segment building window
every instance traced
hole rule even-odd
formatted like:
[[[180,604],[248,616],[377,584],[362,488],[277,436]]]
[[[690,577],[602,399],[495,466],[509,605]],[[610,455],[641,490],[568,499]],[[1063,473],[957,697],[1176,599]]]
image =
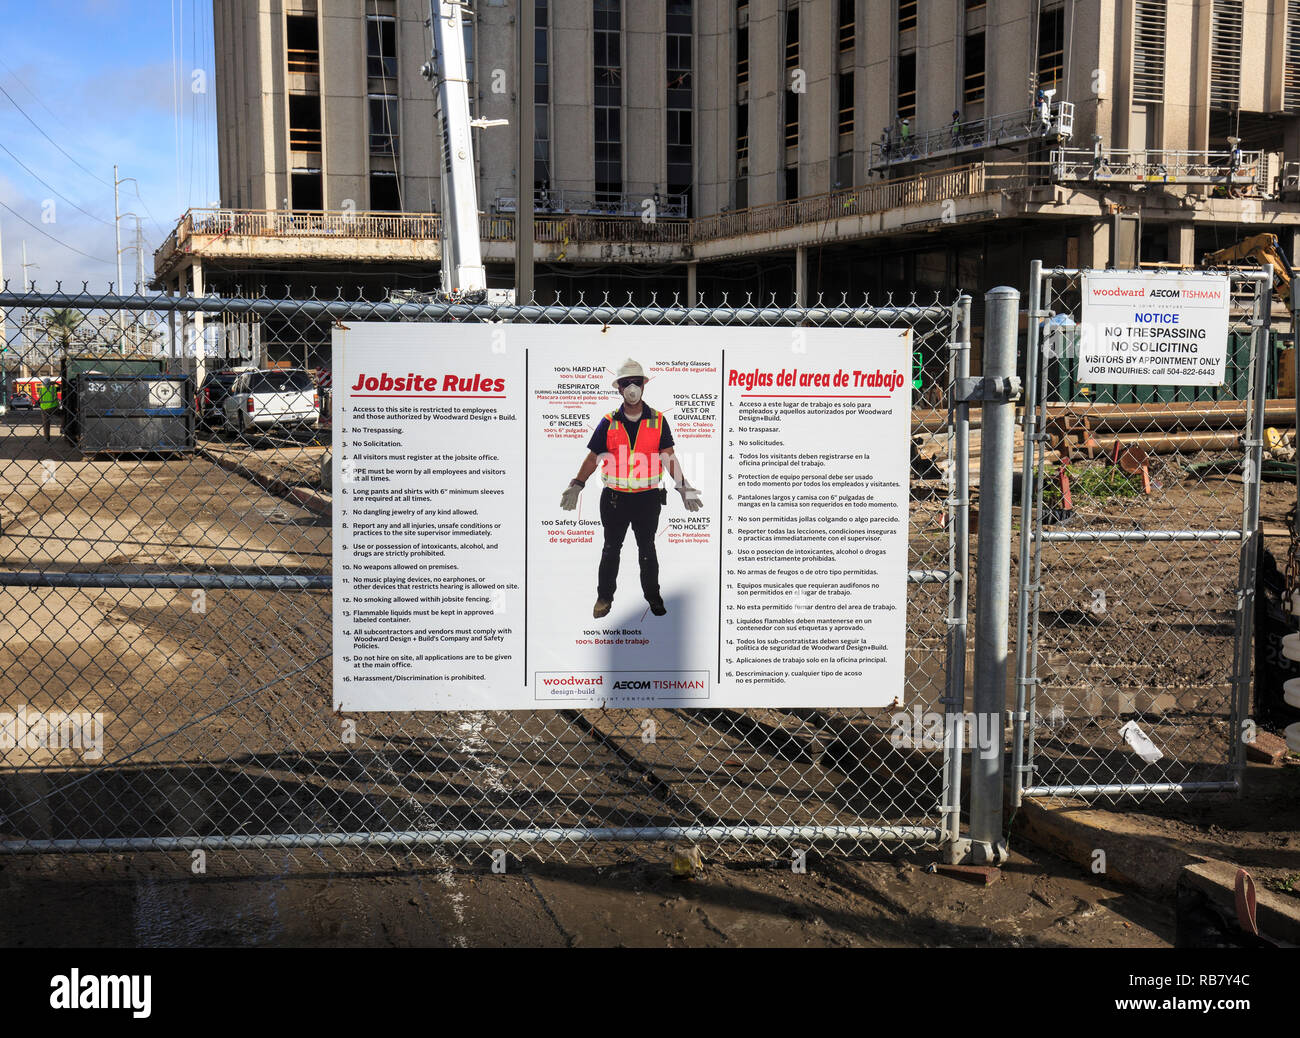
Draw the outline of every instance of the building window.
[[[369,180],[370,194],[370,204],[369,208],[373,211],[399,211],[403,208],[401,201],[398,177],[397,173],[382,171],[375,171],[370,174]]]
[[[369,154],[394,157],[398,156],[398,97],[391,95],[372,95],[368,97],[370,126],[369,133]]]
[[[367,74],[368,78],[387,79],[396,79],[397,72],[396,20],[388,16],[370,16],[367,20]]]
[[[622,92],[621,47],[621,0],[594,0],[595,148],[595,185],[597,202],[620,204],[623,190],[621,119]]]
[[[291,195],[290,202],[291,208],[295,210],[323,210],[323,195],[322,174],[318,169],[292,172],[290,184]]]
[[[748,85],[749,75],[749,61],[748,28],[743,26],[737,30],[736,65],[736,80],[738,86]]]
[[[1165,46],[1167,11],[1166,0],[1136,0],[1133,66],[1133,100],[1139,102],[1162,103],[1165,72]]]
[[[855,47],[856,37],[856,16],[855,12],[856,0],[839,0],[838,9],[838,48],[841,53],[852,51]]]
[[[1243,29],[1243,0],[1214,0],[1212,17],[1210,83],[1210,103],[1213,108],[1237,109],[1240,101],[1240,77]]]
[[[838,79],[838,131],[840,135],[851,135],[854,131],[854,74],[850,69],[840,73]]]
[[[684,197],[688,216],[691,210],[693,175],[693,0],[668,0],[666,21],[667,39],[667,186],[669,195]]]
[[[300,95],[291,93],[288,97],[289,116],[290,151],[320,152],[322,148],[322,130],[320,97],[316,94]]]
[[[965,9],[968,11],[972,11],[984,8],[987,6],[987,0],[965,0]]]
[[[535,34],[534,129],[534,195],[542,195],[548,191],[551,178],[550,161],[551,147],[549,73],[549,0],[535,0]]]
[[[797,6],[792,6],[786,11],[785,24],[785,67],[787,76],[786,87],[784,94],[784,143],[787,148],[797,147],[799,142],[799,93],[792,88],[795,84],[800,57],[799,24],[799,11]]]
[[[898,75],[897,114],[899,118],[911,118],[915,116],[917,107],[916,54],[912,52],[898,57]]]
[[[1285,46],[1284,107],[1287,111],[1294,112],[1300,111],[1300,0],[1288,0]]]
[[[286,16],[286,27],[287,69],[291,73],[319,75],[319,50],[317,20],[314,15],[301,16],[297,15]]]
[[[784,174],[784,200],[793,200],[799,198],[799,170],[797,166],[790,166],[785,169]]]
[[[1039,87],[1046,89],[1058,87],[1063,78],[1065,45],[1064,37],[1065,29],[1065,14],[1063,6],[1040,12],[1038,28],[1038,45],[1037,82]]]
[[[985,34],[982,32],[969,35],[965,38],[964,55],[963,102],[968,105],[982,103],[985,99],[986,75],[986,63]]]
[[[900,32],[916,29],[918,20],[917,16],[918,0],[899,0],[898,9],[898,27]]]
[[[745,208],[747,204],[749,137],[748,114],[748,104],[739,104],[737,108],[736,137],[736,208]]]

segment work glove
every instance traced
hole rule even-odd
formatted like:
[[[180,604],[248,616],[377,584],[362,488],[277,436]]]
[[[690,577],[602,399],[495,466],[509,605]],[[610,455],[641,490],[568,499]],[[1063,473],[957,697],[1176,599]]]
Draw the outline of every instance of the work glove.
[[[695,512],[703,508],[702,495],[698,490],[685,484],[680,484],[676,488],[682,498],[684,505],[689,512]]]
[[[571,483],[562,494],[561,503],[562,510],[571,511],[576,510],[581,492],[583,488],[580,484]]]

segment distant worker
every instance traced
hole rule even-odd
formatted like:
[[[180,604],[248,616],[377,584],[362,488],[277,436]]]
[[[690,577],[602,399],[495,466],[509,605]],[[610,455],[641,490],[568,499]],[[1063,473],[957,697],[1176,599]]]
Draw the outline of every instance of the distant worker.
[[[643,392],[647,379],[640,364],[629,358],[618,371],[613,385],[623,398],[622,406],[601,418],[589,442],[588,452],[577,475],[562,494],[561,507],[568,512],[576,509],[582,489],[599,464],[604,485],[599,508],[604,535],[593,618],[603,618],[611,611],[624,541],[630,525],[637,544],[642,592],[653,614],[660,617],[667,612],[660,590],[656,544],[661,506],[666,503],[666,490],[660,489],[664,469],[671,475],[688,511],[698,511],[702,506],[701,493],[688,484],[675,454],[671,432],[663,415],[643,403]]]
[[[903,153],[906,154],[911,136],[911,130],[909,118],[902,118],[900,128],[900,135]]]
[[[958,146],[961,130],[961,118],[960,111],[954,110],[950,129],[953,148]]]
[[[39,384],[39,404],[42,414],[43,433],[46,441],[51,441],[51,431],[52,419],[59,407],[58,391],[52,379],[44,377]]]

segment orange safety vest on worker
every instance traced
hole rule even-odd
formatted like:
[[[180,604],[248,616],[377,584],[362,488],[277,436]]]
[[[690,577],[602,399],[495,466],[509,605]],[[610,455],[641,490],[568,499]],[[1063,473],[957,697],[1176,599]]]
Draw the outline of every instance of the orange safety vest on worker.
[[[635,493],[658,489],[662,481],[660,454],[660,440],[664,421],[661,414],[645,406],[645,414],[638,426],[634,442],[630,441],[626,427],[612,411],[607,417],[606,453],[602,455],[602,480],[605,486],[617,491]]]

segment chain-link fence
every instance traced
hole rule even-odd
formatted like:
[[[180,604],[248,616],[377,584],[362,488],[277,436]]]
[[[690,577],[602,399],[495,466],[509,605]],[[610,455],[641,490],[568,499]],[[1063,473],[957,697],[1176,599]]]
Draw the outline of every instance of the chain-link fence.
[[[1015,687],[1013,781],[1017,795],[1097,796],[1126,794],[1171,797],[1237,788],[1248,730],[1255,561],[1258,553],[1260,482],[1266,420],[1290,429],[1294,405],[1269,402],[1271,283],[1266,272],[1234,272],[1229,276],[1228,337],[1223,382],[1216,386],[1124,384],[1081,383],[1081,357],[1089,337],[1103,333],[1082,323],[1083,271],[1042,270],[1036,263],[1031,280],[1023,484],[1028,502],[1020,535],[1017,683]]]
[[[562,859],[589,858],[611,843],[685,841],[768,856],[832,839],[844,853],[867,853],[888,844],[943,846],[958,835],[961,771],[952,727],[926,721],[964,703],[966,475],[949,396],[969,335],[969,299],[924,305],[702,308],[600,305],[506,307],[304,300],[42,294],[2,294],[6,411],[0,426],[0,846],[2,852],[229,849],[251,858],[273,850],[346,848],[372,863],[413,847],[480,860],[497,847]],[[917,352],[907,609],[906,733],[897,710],[801,710],[806,690],[794,689],[788,709],[334,714],[331,707],[330,328],[336,321],[498,321],[520,323],[673,324],[727,328],[814,325],[853,328],[908,327]]]

